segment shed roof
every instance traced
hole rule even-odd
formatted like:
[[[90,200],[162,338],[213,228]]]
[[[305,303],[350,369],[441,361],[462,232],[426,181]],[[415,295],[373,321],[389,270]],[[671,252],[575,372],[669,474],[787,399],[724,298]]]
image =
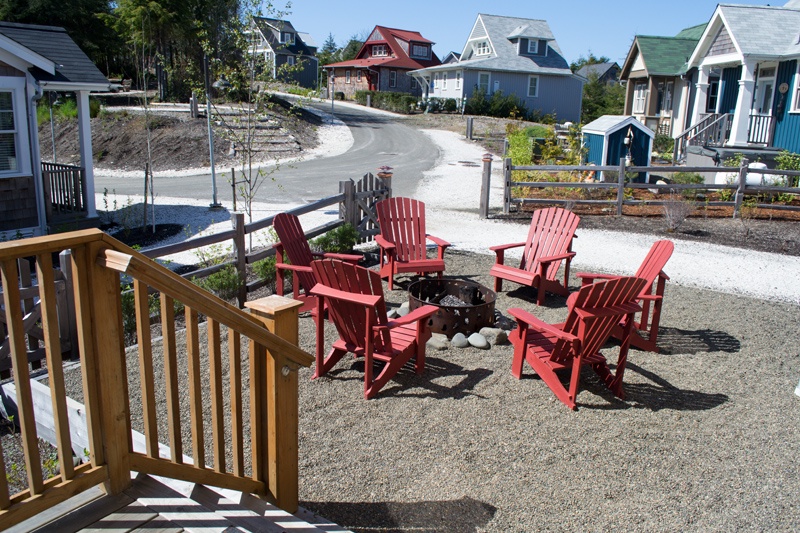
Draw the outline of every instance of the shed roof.
[[[104,85],[108,87],[110,83],[97,67],[69,36],[64,28],[59,27],[0,22],[0,34],[32,52],[52,62],[55,66],[55,73],[50,73],[36,66],[30,69],[31,74],[37,81],[81,85]]]
[[[582,132],[585,133],[608,135],[628,126],[633,126],[650,136],[651,138],[655,136],[654,132],[639,121],[635,117],[626,115],[604,115],[582,127]]]

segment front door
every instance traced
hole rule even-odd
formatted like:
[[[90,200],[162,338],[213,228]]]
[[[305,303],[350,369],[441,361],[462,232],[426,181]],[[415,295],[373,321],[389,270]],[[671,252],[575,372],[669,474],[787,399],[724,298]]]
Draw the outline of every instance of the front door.
[[[771,115],[775,83],[776,67],[767,67],[765,68],[760,68],[755,90],[753,106],[753,114],[764,115]]]

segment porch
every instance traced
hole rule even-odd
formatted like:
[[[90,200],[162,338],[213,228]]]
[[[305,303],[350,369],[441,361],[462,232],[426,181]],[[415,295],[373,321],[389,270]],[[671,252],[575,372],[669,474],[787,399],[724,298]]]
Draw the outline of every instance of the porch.
[[[687,151],[690,146],[709,147],[718,147],[731,146],[731,135],[734,118],[734,113],[713,113],[700,115],[700,120],[692,126],[679,134],[675,139],[673,162],[681,162],[686,160]],[[776,124],[776,117],[766,114],[750,114],[746,134],[746,144],[742,147],[751,148],[769,148],[773,146]]]

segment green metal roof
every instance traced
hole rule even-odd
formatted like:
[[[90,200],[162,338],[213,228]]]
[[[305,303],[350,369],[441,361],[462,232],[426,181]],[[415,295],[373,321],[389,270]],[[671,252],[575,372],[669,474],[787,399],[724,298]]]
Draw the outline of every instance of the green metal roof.
[[[670,37],[640,36],[636,37],[640,53],[649,75],[675,76],[685,73],[685,66],[699,39],[690,39]]]

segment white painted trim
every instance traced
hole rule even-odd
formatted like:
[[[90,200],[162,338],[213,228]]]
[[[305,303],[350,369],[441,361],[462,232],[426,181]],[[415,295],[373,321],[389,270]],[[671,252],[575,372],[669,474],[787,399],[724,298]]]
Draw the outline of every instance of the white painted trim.
[[[66,91],[70,92],[77,91],[102,92],[109,92],[111,89],[111,84],[93,83],[80,83],[54,82],[43,81],[38,84],[47,90],[54,91]]]
[[[93,218],[97,216],[95,202],[95,187],[93,169],[93,159],[90,116],[89,91],[77,91],[78,115],[78,124],[81,165],[84,169],[85,175],[86,204],[87,218]]]
[[[31,131],[28,119],[28,106],[26,100],[26,77],[0,77],[0,90],[11,92],[16,134],[15,154],[17,166],[16,171],[0,171],[0,179],[33,175],[31,167],[30,148]]]
[[[40,68],[51,74],[55,74],[56,68],[56,64],[50,60],[38,54],[1,34],[0,36],[0,48],[21,59],[32,65]]]

